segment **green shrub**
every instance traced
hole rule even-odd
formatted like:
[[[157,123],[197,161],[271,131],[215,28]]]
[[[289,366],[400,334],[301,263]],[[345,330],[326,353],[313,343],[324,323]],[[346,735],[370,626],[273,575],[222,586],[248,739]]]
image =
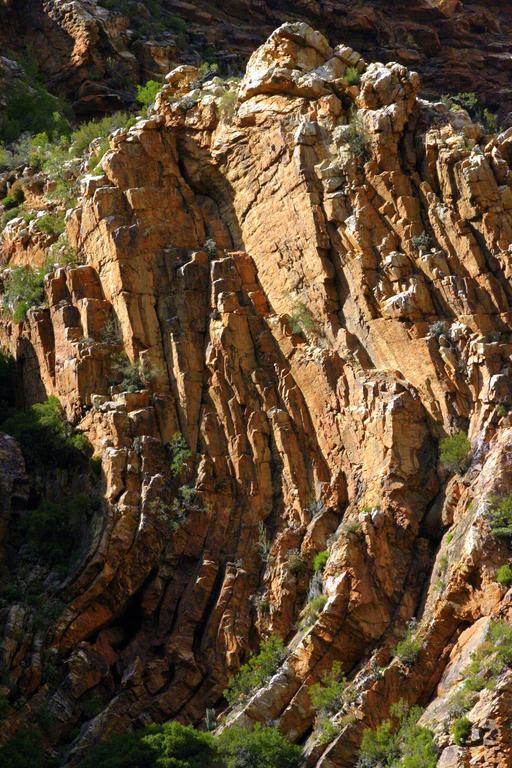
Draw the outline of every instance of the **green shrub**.
[[[25,132],[33,133],[46,132],[53,135],[58,135],[69,132],[69,123],[64,113],[69,111],[64,101],[50,94],[43,85],[33,80],[23,80],[19,79],[12,83],[7,92],[7,102],[5,107],[0,113],[0,141],[6,143],[15,141]]]
[[[329,550],[324,550],[317,553],[314,558],[313,563],[313,569],[315,573],[321,571],[323,571],[327,563],[329,556]]]
[[[4,213],[0,215],[0,230],[2,230],[6,227],[9,222],[21,215],[21,211],[19,207],[18,207],[7,210]]]
[[[314,708],[318,716],[325,718],[333,716],[341,709],[343,694],[346,687],[346,679],[343,674],[340,661],[335,661],[330,671],[324,672],[321,678],[321,682],[316,683],[309,687],[309,694]]]
[[[512,568],[509,564],[505,564],[499,568],[496,573],[496,581],[500,584],[507,586],[512,585]]]
[[[71,426],[65,419],[59,402],[56,397],[50,397],[46,402],[34,404],[29,409],[17,411],[1,423],[1,430],[17,439],[20,445],[29,468],[47,469],[59,467],[63,468],[76,465],[82,460],[88,447],[87,442],[83,436],[74,434]]]
[[[47,213],[37,219],[37,228],[43,233],[49,235],[59,235],[65,232],[64,212],[60,211],[51,213]]]
[[[435,744],[433,734],[430,730],[417,724],[422,711],[418,706],[409,710],[405,702],[401,701],[391,708],[391,715],[394,721],[399,721],[396,726],[392,720],[386,720],[374,730],[365,729],[360,749],[357,768],[411,768],[435,768],[438,761],[438,751]]]
[[[228,688],[224,691],[224,695],[229,704],[233,705],[245,699],[256,689],[264,685],[283,663],[287,655],[287,650],[282,640],[276,636],[272,636],[261,643],[259,652],[248,660],[241,668],[239,672],[229,682]]]
[[[453,722],[450,730],[454,743],[459,746],[463,746],[469,737],[472,727],[471,721],[465,717],[460,717]]]
[[[12,738],[0,747],[0,765],[4,768],[57,768],[57,763],[45,755],[42,745],[40,736],[32,730],[28,731],[20,731]]]
[[[170,470],[173,477],[179,477],[192,455],[192,453],[184,437],[181,433],[177,432],[173,436],[171,440],[166,446],[170,454]]]
[[[512,494],[501,499],[494,497],[491,498],[492,505],[487,514],[490,526],[492,531],[496,536],[506,538],[512,538]]]
[[[462,473],[466,471],[469,463],[469,455],[471,448],[471,444],[466,434],[459,431],[453,435],[443,438],[440,443],[440,461],[443,467],[452,472]]]
[[[111,355],[111,370],[112,374],[111,383],[120,387],[123,391],[132,392],[136,392],[146,388],[155,377],[155,372],[148,361],[137,361],[131,362],[124,351]]]
[[[44,299],[44,279],[48,271],[46,266],[34,269],[29,267],[20,266],[9,269],[4,275],[4,290],[2,304],[3,308],[12,318],[16,322],[22,322],[29,308],[41,305]]]
[[[227,768],[298,768],[302,763],[302,750],[297,746],[290,743],[281,735],[277,729],[256,724],[253,729],[249,730],[238,726],[234,726],[223,731],[218,740],[219,749],[223,765]]]
[[[158,93],[162,87],[161,83],[154,80],[150,80],[144,85],[137,85],[137,89],[136,100],[144,111],[147,111],[154,102]]]
[[[404,664],[408,666],[412,665],[416,661],[421,649],[421,645],[416,636],[416,623],[413,621],[409,624],[405,638],[396,645],[394,652],[396,657]]]
[[[345,78],[350,86],[360,84],[361,78],[361,74],[356,67],[351,66],[347,68],[345,74]]]

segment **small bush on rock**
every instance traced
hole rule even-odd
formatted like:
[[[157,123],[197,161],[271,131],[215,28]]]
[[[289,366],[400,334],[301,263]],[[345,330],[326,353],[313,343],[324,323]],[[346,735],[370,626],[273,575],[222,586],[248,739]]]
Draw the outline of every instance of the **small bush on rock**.
[[[415,707],[409,709],[403,700],[393,706],[390,713],[393,720],[386,720],[375,730],[365,729],[362,741],[357,768],[424,768],[435,768],[438,761],[438,753],[432,732],[428,729],[417,724],[422,712],[421,708]]]
[[[161,83],[154,80],[148,80],[145,85],[137,85],[137,92],[136,99],[145,113],[154,102],[158,93],[162,87]]]
[[[494,497],[491,498],[491,506],[487,514],[490,526],[492,531],[496,536],[504,538],[512,539],[512,494],[501,499]]]
[[[267,727],[258,724],[250,730],[237,726],[226,729],[219,737],[218,746],[222,761],[221,765],[227,768],[297,768],[301,765],[302,751],[299,747],[288,742],[275,728]]]
[[[471,721],[465,717],[460,717],[453,722],[450,730],[454,743],[459,746],[463,746],[469,737],[472,727]]]
[[[323,571],[328,560],[329,556],[329,550],[324,550],[317,553],[314,558],[313,563],[313,569],[315,573],[321,571]]]
[[[272,636],[267,640],[263,641],[259,652],[248,660],[231,680],[224,694],[229,704],[232,705],[247,698],[249,694],[266,683],[269,678],[274,674],[284,661],[287,655],[287,650],[282,640],[276,636]]]
[[[466,434],[459,431],[453,435],[443,438],[440,443],[440,461],[442,465],[451,472],[463,473],[467,470],[469,459],[469,455],[471,448],[471,444]]]
[[[416,661],[421,649],[421,645],[416,636],[416,621],[411,621],[408,626],[407,632],[405,638],[397,644],[395,651],[395,655],[404,665],[411,666]]]
[[[496,581],[500,584],[507,586],[512,585],[512,568],[509,564],[505,564],[498,569],[496,573]]]

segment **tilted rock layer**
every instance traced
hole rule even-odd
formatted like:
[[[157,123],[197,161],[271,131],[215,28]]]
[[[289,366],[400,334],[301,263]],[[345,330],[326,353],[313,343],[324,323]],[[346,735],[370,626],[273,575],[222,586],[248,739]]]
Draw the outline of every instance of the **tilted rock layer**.
[[[399,64],[368,64],[348,46],[332,47],[323,35],[302,23],[282,25],[251,58],[234,102],[221,82],[188,92],[195,73],[186,66],[170,74],[150,117],[113,136],[99,175],[83,177],[80,205],[67,216],[68,237],[84,258],[84,265],[57,270],[46,279],[47,308],[31,311],[24,325],[1,323],[1,341],[17,358],[29,402],[54,393],[101,457],[105,500],[84,559],[59,591],[66,606],[50,631],[37,632],[15,604],[6,619],[4,665],[24,705],[3,729],[6,736],[32,717],[44,701],[55,723],[52,746],[66,745],[71,765],[97,738],[148,720],[201,722],[207,707],[220,705],[227,681],[261,637],[274,633],[286,639],[291,653],[275,676],[228,717],[236,723],[274,722],[289,739],[304,742],[309,766],[355,766],[363,728],[377,726],[398,699],[429,706],[424,716],[436,733],[443,765],[511,766],[510,671],[492,691],[484,690],[469,716],[474,726],[466,747],[451,744],[446,724],[448,701],[490,620],[512,620],[510,591],[495,582],[495,570],[508,560],[507,548],[492,535],[486,516],[489,497],[511,493],[510,281],[512,230],[512,130],[490,139],[462,113],[419,99],[420,77]],[[355,692],[349,712],[331,743],[323,744],[312,730],[315,716],[307,689],[339,660]],[[112,394],[108,384],[112,348],[101,333],[114,317],[120,329],[120,347],[155,371],[148,390]],[[197,494],[179,525],[170,526],[167,512],[179,492],[165,446],[180,431],[193,451],[186,470]],[[438,438],[461,429],[469,431],[473,457],[467,474],[450,478],[438,465]],[[308,599],[314,553],[330,548],[321,586],[327,602],[308,627],[300,618]],[[405,666],[392,652],[413,616],[418,620],[419,655]],[[66,673],[55,687],[41,682],[40,664],[45,653],[64,661]],[[84,700],[99,688],[109,693],[107,705],[94,717],[84,718]],[[24,469],[13,459],[0,479],[6,488],[23,487]],[[351,86],[344,76],[349,65],[361,71],[361,83]],[[303,567],[289,568],[298,552]]]

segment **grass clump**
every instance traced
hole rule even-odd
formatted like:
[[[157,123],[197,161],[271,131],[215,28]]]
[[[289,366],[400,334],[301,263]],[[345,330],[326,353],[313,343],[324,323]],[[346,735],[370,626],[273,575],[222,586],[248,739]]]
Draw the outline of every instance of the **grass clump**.
[[[459,431],[453,435],[443,438],[440,443],[440,459],[441,465],[449,471],[455,473],[462,473],[466,471],[468,467],[471,444],[467,436],[464,432]]]
[[[401,766],[405,768],[435,768],[438,761],[438,751],[436,747],[432,731],[417,724],[422,712],[420,707],[408,708],[407,704],[402,700],[390,708],[391,719],[386,720],[374,730],[365,729],[360,749],[357,768],[397,768]]]
[[[459,746],[463,746],[467,741],[470,735],[472,727],[471,721],[465,717],[460,717],[453,721],[450,730],[454,743]]]
[[[325,567],[329,557],[329,550],[324,550],[317,553],[314,558],[313,563],[313,570],[315,573],[323,571]]]
[[[512,585],[512,568],[509,564],[505,564],[498,569],[496,573],[496,581],[500,584],[506,586]]]
[[[52,396],[42,403],[37,403],[24,410],[17,411],[6,418],[1,425],[1,430],[15,438],[19,443],[29,468],[44,470],[60,467],[75,466],[84,459],[89,445],[83,436],[74,433],[72,428],[65,418],[58,399]]]
[[[224,695],[229,704],[233,705],[244,700],[255,690],[265,684],[283,663],[287,655],[287,650],[282,640],[276,636],[272,636],[266,640],[262,642],[259,652],[250,658],[247,663],[243,665],[238,673],[232,678]]]
[[[493,497],[491,499],[491,506],[487,514],[491,529],[494,535],[503,538],[512,539],[512,494],[500,499]]]
[[[371,142],[370,135],[364,124],[362,116],[355,110],[348,125],[344,130],[343,135],[344,139],[350,148],[351,152],[359,162],[366,163],[371,157]]]
[[[301,619],[301,627],[307,627],[312,626],[316,621],[322,612],[327,602],[327,595],[319,594],[308,601],[302,612]]]
[[[395,656],[404,664],[407,666],[411,666],[417,659],[421,649],[421,644],[416,636],[417,627],[416,623],[413,619],[408,626],[405,638],[396,645],[394,652]]]

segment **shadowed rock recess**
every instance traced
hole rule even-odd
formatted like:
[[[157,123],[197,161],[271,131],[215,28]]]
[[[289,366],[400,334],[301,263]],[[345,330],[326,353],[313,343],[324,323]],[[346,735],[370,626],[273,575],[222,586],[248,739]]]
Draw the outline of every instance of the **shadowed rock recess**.
[[[41,728],[46,749],[64,756],[64,765],[77,765],[90,746],[112,733],[173,718],[200,726],[208,709],[227,710],[223,692],[242,663],[272,634],[284,639],[289,653],[274,675],[225,713],[219,725],[269,723],[303,747],[307,766],[356,767],[363,730],[379,726],[399,699],[426,707],[420,722],[434,732],[441,766],[512,766],[512,658],[499,668],[492,685],[475,686],[469,707],[455,707],[479,648],[491,656],[490,631],[512,621],[512,590],[496,571],[510,563],[509,539],[492,528],[492,508],[512,493],[511,279],[512,263],[512,128],[491,137],[464,112],[418,98],[421,77],[400,64],[367,63],[349,46],[332,47],[323,35],[300,22],[281,25],[252,55],[242,82],[200,79],[189,64],[169,73],[148,118],[113,134],[99,169],[82,175],[77,205],[66,216],[67,236],[84,263],[58,268],[45,277],[46,306],[29,310],[23,322],[0,321],[0,342],[16,360],[17,386],[27,405],[55,395],[101,461],[100,481],[81,468],[40,478],[38,494],[53,496],[68,483],[89,495],[99,481],[101,502],[77,535],[83,542],[65,579],[49,575],[44,585],[56,608],[46,625],[35,620],[40,609],[17,597],[3,606],[2,693],[12,703],[0,732],[3,743],[22,727]],[[11,436],[0,439],[3,538],[31,503],[25,463]],[[349,683],[332,716],[330,738],[321,735],[309,688],[339,661]],[[45,242],[35,242],[22,219],[13,219],[2,233],[3,258],[10,266],[44,258]],[[147,388],[112,386],[112,359],[122,351],[146,373]],[[465,432],[472,446],[459,461],[440,460],[440,440]],[[454,740],[452,722],[463,713],[470,723],[465,738]],[[328,550],[325,567],[313,573],[314,556]]]

